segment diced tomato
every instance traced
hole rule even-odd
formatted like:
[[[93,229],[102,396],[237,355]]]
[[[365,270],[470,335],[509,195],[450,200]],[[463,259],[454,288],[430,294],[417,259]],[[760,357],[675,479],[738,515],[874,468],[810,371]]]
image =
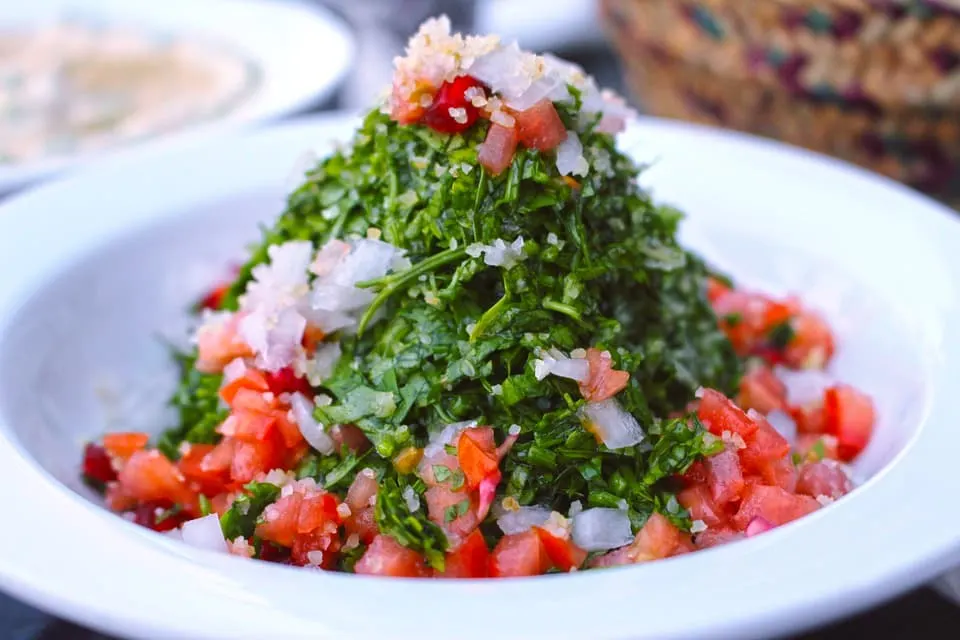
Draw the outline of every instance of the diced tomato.
[[[699,549],[704,549],[729,543],[744,539],[744,534],[727,527],[719,527],[717,528],[710,528],[696,535],[694,541],[694,545]]]
[[[113,481],[106,484],[104,496],[108,508],[116,512],[121,512],[131,510],[137,506],[137,499],[124,493],[118,481]]]
[[[220,373],[228,363],[237,358],[250,357],[254,355],[252,350],[242,339],[239,334],[240,314],[235,314],[219,326],[201,328],[197,335],[198,347],[198,357],[195,365],[198,370],[205,373]]]
[[[290,550],[286,548],[267,542],[262,542],[259,559],[268,562],[279,564],[290,564],[291,557]]]
[[[691,464],[687,471],[681,476],[684,486],[688,487],[702,485],[706,484],[708,477],[706,467],[700,459]]]
[[[709,489],[704,486],[694,486],[683,490],[677,494],[677,499],[683,507],[690,511],[690,517],[694,520],[701,520],[710,527],[719,526],[726,520],[726,516],[713,500]]]
[[[203,462],[211,452],[215,449],[215,445],[201,444],[189,444],[176,465],[187,481],[196,491],[209,497],[214,496],[224,491],[226,484],[230,481],[228,467],[210,470],[204,468]]]
[[[168,501],[153,501],[140,503],[133,512],[135,523],[159,532],[174,530],[188,518],[181,512],[171,513],[172,504]]]
[[[228,471],[231,467],[237,442],[233,437],[224,437],[213,449],[204,456],[200,463],[200,470],[205,473],[216,473],[224,471]]]
[[[422,118],[424,123],[438,132],[452,134],[464,131],[473,125],[479,115],[479,110],[464,96],[467,90],[474,87],[483,87],[479,81],[468,75],[463,75],[442,84]]]
[[[170,460],[155,450],[135,452],[126,463],[117,477],[122,493],[141,502],[168,501],[173,504],[179,504],[192,513],[196,506],[196,494],[187,487],[183,476]]]
[[[766,532],[772,530],[776,526],[761,516],[756,516],[750,520],[746,527],[744,532],[746,537],[749,538]]]
[[[326,336],[325,332],[314,325],[308,324],[305,329],[302,341],[302,345],[308,355],[313,355],[318,345],[323,342]]]
[[[630,556],[630,546],[629,545],[611,551],[601,556],[593,558],[588,565],[592,568],[604,568],[627,565],[633,562]]]
[[[373,506],[378,489],[376,475],[372,470],[364,469],[356,475],[347,492],[345,502],[352,511],[358,511],[369,506]]]
[[[277,395],[284,393],[294,393],[299,392],[312,399],[313,394],[312,387],[306,379],[297,375],[292,367],[286,367],[277,372],[268,372],[265,377],[265,381],[270,391]]]
[[[742,466],[746,471],[754,473],[763,473],[766,466],[782,459],[790,452],[790,446],[786,439],[761,416],[754,414],[758,428],[750,438],[745,439],[747,446],[739,451],[739,455]]]
[[[362,543],[368,544],[377,536],[379,532],[375,517],[375,508],[371,506],[357,510],[353,510],[350,516],[345,520],[344,527],[347,535],[356,534]]]
[[[277,418],[270,413],[263,413],[251,411],[234,410],[217,430],[221,435],[232,437],[242,442],[255,443],[266,440],[272,436],[276,431]]]
[[[697,412],[699,418],[712,434],[720,436],[727,430],[732,434],[737,434],[746,439],[758,429],[758,425],[745,414],[743,410],[738,407],[725,396],[716,390],[710,389],[704,389],[701,396]]]
[[[485,478],[499,471],[499,464],[491,427],[465,428],[460,434],[457,446],[457,459],[466,479],[466,484],[469,490],[476,489]]]
[[[303,437],[298,426],[289,416],[289,411],[282,407],[274,412],[277,430],[284,445],[288,448],[294,448],[306,442]]]
[[[792,321],[793,336],[783,353],[783,360],[786,365],[794,368],[809,369],[823,369],[833,356],[835,349],[834,338],[828,325],[819,315],[808,311],[802,311]]]
[[[256,391],[250,388],[240,387],[235,392],[230,406],[234,412],[250,412],[268,415],[272,414],[279,404],[277,398],[264,392]]]
[[[479,163],[488,171],[495,176],[500,174],[509,167],[514,157],[518,141],[518,135],[515,127],[508,127],[495,123],[491,123],[486,135],[484,142],[479,145],[477,150]]]
[[[231,284],[228,282],[220,285],[213,289],[200,301],[199,305],[201,309],[219,310],[221,306],[223,299],[230,288]]]
[[[851,386],[840,384],[827,389],[824,398],[825,431],[837,437],[839,460],[852,461],[867,445],[871,436],[875,420],[875,412],[872,400],[866,395]]]
[[[737,454],[733,450],[727,449],[715,455],[705,458],[704,463],[707,474],[707,484],[709,488],[711,497],[717,505],[723,505],[738,500],[745,487],[744,479]]]
[[[506,535],[498,542],[491,555],[489,573],[491,577],[515,577],[543,575],[550,567],[550,561],[540,537],[535,531],[529,530],[519,534]]]
[[[789,412],[797,427],[798,433],[803,434],[818,434],[823,433],[826,427],[824,409],[822,399],[800,406],[795,406],[790,408]]]
[[[418,553],[401,545],[391,537],[384,535],[378,535],[357,562],[354,568],[356,574],[398,577],[429,577],[429,571],[425,564],[422,556]]]
[[[706,292],[708,301],[713,303],[732,289],[715,277],[707,277],[707,287]]]
[[[460,546],[446,554],[444,571],[435,573],[436,577],[451,578],[483,578],[489,575],[490,554],[483,536],[479,530],[475,530],[463,542]]]
[[[749,368],[747,373],[741,380],[737,404],[744,409],[753,409],[765,415],[773,411],[786,409],[787,390],[785,384],[776,377],[771,368],[762,365]]]
[[[819,503],[809,496],[792,494],[780,488],[760,485],[754,485],[747,488],[745,492],[739,509],[735,515],[733,521],[737,528],[742,531],[754,517],[760,516],[776,526],[781,525],[813,512],[819,508]]]
[[[324,530],[328,533],[335,533],[341,519],[337,510],[339,502],[333,494],[326,492],[306,493],[301,505],[297,525],[297,534],[304,534],[319,530]]]
[[[283,457],[273,440],[265,440],[257,443],[237,441],[235,445],[231,462],[231,477],[235,482],[246,483],[252,480],[260,473],[266,473],[273,469],[282,466]]]
[[[613,397],[627,386],[630,376],[628,372],[613,369],[612,358],[609,352],[599,350],[591,347],[587,352],[587,360],[589,364],[589,372],[587,380],[580,382],[579,386],[581,393],[585,399],[591,402],[601,402]]]
[[[125,433],[110,433],[105,435],[103,439],[103,447],[111,457],[126,460],[136,452],[144,449],[149,441],[149,437],[147,433],[131,432]]]
[[[823,461],[819,462],[809,462],[802,465],[799,471],[799,476],[796,489],[798,493],[810,496],[815,498],[822,495],[835,499],[847,494],[853,489],[853,485],[846,473],[835,463]]]
[[[558,537],[541,527],[532,528],[539,536],[545,552],[549,559],[552,566],[561,571],[568,572],[576,568],[580,568],[586,560],[587,552],[576,545],[570,539]]]
[[[256,535],[261,538],[285,547],[291,547],[298,532],[298,525],[301,507],[305,496],[299,492],[294,492],[286,496],[281,497],[274,503],[267,506],[263,513],[262,519],[256,528]]]
[[[429,488],[424,495],[427,507],[428,517],[446,531],[456,537],[463,537],[470,533],[478,526],[477,509],[475,498],[464,491],[453,491],[445,485],[440,485]]]
[[[633,562],[641,562],[671,557],[683,543],[683,534],[661,514],[653,513],[639,531],[630,547],[630,554]]]
[[[838,460],[837,441],[836,437],[830,435],[808,434],[800,434],[795,447],[796,451],[801,458],[810,461],[818,461],[822,459]]]
[[[232,406],[237,392],[241,389],[261,393],[270,390],[267,379],[263,373],[258,370],[251,367],[247,367],[243,374],[237,378],[223,385],[220,390],[220,396],[226,404]]]
[[[406,125],[418,122],[424,115],[426,110],[421,101],[425,96],[432,96],[435,90],[431,84],[420,79],[414,84],[412,91],[405,87],[399,82],[394,82],[391,100],[391,119],[401,124]]]
[[[353,425],[336,425],[330,429],[329,435],[333,439],[337,451],[343,452],[345,449],[358,454],[363,452],[370,448],[371,443],[362,430]]]
[[[549,151],[554,149],[562,143],[567,137],[566,129],[553,103],[548,99],[544,99],[525,110],[513,113],[516,123],[519,139],[526,147],[543,151]]]
[[[116,480],[117,475],[115,470],[113,469],[110,457],[106,450],[102,446],[88,442],[84,449],[82,468],[85,476],[95,481],[102,483],[110,482]]]
[[[334,567],[341,544],[335,532],[331,533],[320,530],[316,530],[309,533],[296,535],[290,551],[290,560],[292,564],[299,566],[313,565],[314,563],[311,559],[311,552],[319,552],[323,553],[322,560],[318,566],[325,569],[330,569]]]
[[[796,490],[798,477],[797,470],[789,456],[777,460],[768,462],[763,465],[760,474],[765,484],[772,486],[777,486],[787,491],[792,493]]]

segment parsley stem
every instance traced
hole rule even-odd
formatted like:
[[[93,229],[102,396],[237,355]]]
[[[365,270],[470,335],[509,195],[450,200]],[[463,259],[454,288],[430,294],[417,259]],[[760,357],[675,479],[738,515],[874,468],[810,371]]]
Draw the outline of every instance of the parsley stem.
[[[572,306],[549,299],[545,299],[542,304],[543,308],[561,313],[581,323],[583,322],[580,312]]]
[[[485,311],[475,325],[469,336],[469,342],[474,343],[480,335],[481,336],[502,313],[504,309],[510,301],[510,294],[507,290],[502,297],[493,305]]]

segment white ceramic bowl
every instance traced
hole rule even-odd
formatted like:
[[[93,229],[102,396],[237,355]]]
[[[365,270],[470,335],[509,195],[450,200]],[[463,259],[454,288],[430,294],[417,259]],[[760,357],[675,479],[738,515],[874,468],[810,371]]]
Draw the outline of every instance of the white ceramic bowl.
[[[372,578],[288,568],[197,551],[124,521],[100,508],[77,480],[82,442],[108,428],[162,427],[156,417],[174,375],[155,336],[183,328],[183,309],[256,234],[254,223],[280,212],[292,167],[305,149],[348,137],[352,120],[329,117],[221,140],[215,144],[182,143],[175,148],[151,148],[15,198],[0,207],[0,477],[7,519],[0,531],[0,587],[40,607],[96,628],[127,636],[211,638],[517,639],[746,638],[790,632],[848,614],[923,583],[959,559],[960,515],[952,501],[959,492],[960,412],[954,407],[960,379],[960,315],[957,286],[960,269],[960,227],[946,209],[900,186],[835,161],[770,142],[686,125],[643,119],[624,135],[623,146],[642,158],[660,158],[645,176],[659,198],[686,208],[685,241],[751,285],[798,292],[824,311],[841,335],[835,374],[874,394],[881,414],[875,437],[857,465],[864,486],[826,509],[750,541],[641,566],[526,579],[454,582]]]
[[[141,141],[111,146],[105,149],[12,164],[0,164],[0,194],[34,181],[93,160],[120,153],[143,142],[166,144],[171,137],[211,135],[298,112],[331,96],[354,59],[354,41],[346,25],[315,0],[39,0],[0,2],[0,30],[30,28],[58,19],[69,18],[121,27],[137,28],[152,36],[173,36],[195,39],[232,50],[252,66],[256,81],[251,93],[225,114],[193,123],[162,136],[148,137]]]

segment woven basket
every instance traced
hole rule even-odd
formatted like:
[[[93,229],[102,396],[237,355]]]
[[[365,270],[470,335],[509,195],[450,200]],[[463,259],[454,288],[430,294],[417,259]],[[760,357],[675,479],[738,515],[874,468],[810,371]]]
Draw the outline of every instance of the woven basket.
[[[899,3],[858,0],[700,0],[600,0],[601,14],[611,38],[623,61],[629,85],[647,112],[754,132],[847,159],[932,193],[943,194],[954,179],[960,152],[960,1],[952,9],[945,0],[917,0]]]

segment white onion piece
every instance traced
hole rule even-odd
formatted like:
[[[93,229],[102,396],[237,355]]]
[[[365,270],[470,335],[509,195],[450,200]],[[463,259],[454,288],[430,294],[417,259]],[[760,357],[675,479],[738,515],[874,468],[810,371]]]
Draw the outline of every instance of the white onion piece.
[[[644,432],[634,417],[623,409],[615,399],[609,399],[604,401],[586,404],[580,411],[580,417],[586,429],[595,435],[610,449],[619,449],[634,445],[642,441],[644,437]]]
[[[776,377],[783,382],[787,389],[787,395],[792,405],[803,405],[821,401],[825,390],[833,384],[833,377],[823,371],[815,370],[803,370],[797,371],[788,369],[784,367],[776,367],[775,372]]]
[[[222,384],[225,385],[244,376],[247,370],[247,366],[245,362],[242,358],[236,358],[225,366],[223,370],[223,377]]]
[[[303,362],[303,373],[312,386],[319,386],[326,380],[330,378],[342,354],[342,350],[339,343],[334,342],[332,343],[325,343],[317,348],[312,358],[308,359]]]
[[[240,337],[256,352],[256,363],[258,367],[269,372],[275,372],[289,365],[294,359],[300,346],[307,323],[305,318],[294,308],[288,307],[276,312],[266,307],[262,307],[244,317],[240,322],[239,331]]]
[[[523,506],[514,511],[505,511],[497,519],[497,523],[500,528],[505,534],[510,535],[522,533],[534,526],[539,526],[545,523],[549,518],[552,511],[549,507],[539,506]]]
[[[291,412],[300,432],[309,445],[319,452],[328,455],[333,453],[335,449],[334,442],[324,429],[313,417],[314,404],[302,394],[298,392],[290,395]]]
[[[429,441],[424,450],[424,459],[432,458],[444,453],[444,447],[454,441],[465,428],[476,426],[476,421],[465,421],[446,425],[443,429],[430,435]]]
[[[773,529],[774,525],[764,518],[760,516],[756,516],[749,522],[745,530],[746,537],[752,537]]]
[[[390,244],[379,240],[361,239],[354,241],[351,252],[339,262],[331,274],[332,283],[344,286],[352,286],[356,283],[381,277],[385,275],[391,267],[398,255],[402,255],[402,251]]]
[[[618,548],[630,543],[634,539],[627,511],[613,508],[591,508],[576,514],[573,518],[573,526],[572,537],[576,545],[587,551],[599,551]]]
[[[508,106],[515,111],[524,111],[530,108],[542,100],[550,98],[556,95],[559,87],[563,89],[564,94],[568,93],[566,85],[561,79],[554,77],[544,77],[535,81],[524,91],[518,95],[506,99],[505,101]]]
[[[181,528],[181,535],[184,543],[199,549],[227,553],[227,548],[221,527],[219,518],[215,513],[206,516],[185,522]]]
[[[568,130],[566,139],[557,147],[557,151],[556,164],[558,171],[561,175],[573,175],[586,176],[588,172],[589,166],[583,154],[583,147],[576,133]]]
[[[786,439],[788,443],[792,446],[796,443],[797,435],[797,428],[795,423],[791,417],[782,411],[774,410],[767,415],[766,418],[770,425]]]
[[[589,362],[583,358],[570,358],[555,348],[542,353],[540,358],[535,361],[535,376],[537,380],[542,380],[548,375],[555,375],[577,381],[585,381],[589,376]]]
[[[314,287],[311,302],[313,309],[325,311],[342,312],[356,311],[367,306],[375,298],[374,294],[370,291],[350,286],[345,286],[333,283],[317,283]]]

